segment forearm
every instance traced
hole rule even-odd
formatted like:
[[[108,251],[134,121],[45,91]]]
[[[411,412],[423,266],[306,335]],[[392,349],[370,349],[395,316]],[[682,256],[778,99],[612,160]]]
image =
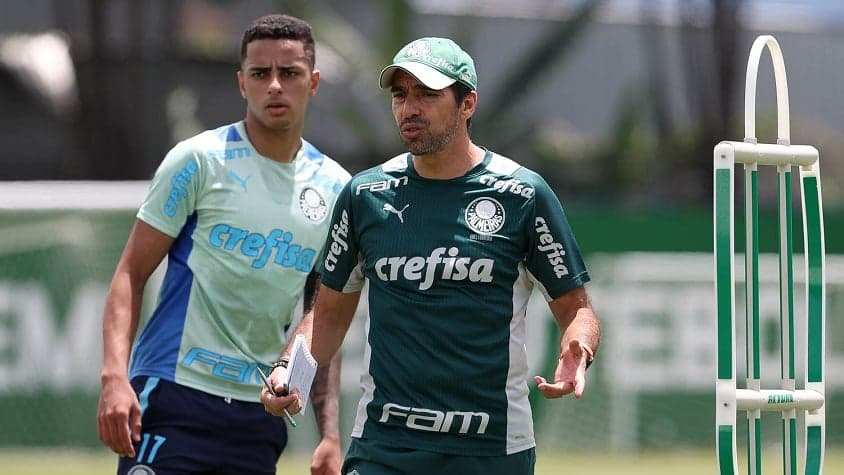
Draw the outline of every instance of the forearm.
[[[174,239],[140,220],[136,221],[116,269],[107,294],[103,320],[103,360],[102,377],[111,376],[125,377],[128,371],[128,365],[131,348],[138,327],[145,285],[151,275],[167,253]]]
[[[279,360],[289,360],[290,351],[297,335],[304,335],[309,348],[311,348],[312,335],[313,315],[314,308],[320,285],[320,277],[319,273],[312,271],[307,277],[304,289],[303,298],[303,316],[301,320],[289,335],[288,342],[285,348],[283,348],[279,356]]]
[[[329,364],[318,369],[311,392],[311,399],[317,426],[322,438],[335,436],[339,439],[339,406],[341,363],[341,353],[337,352]]]
[[[552,301],[550,307],[560,330],[560,352],[568,348],[571,341],[577,340],[589,347],[593,352],[597,352],[600,345],[601,335],[600,322],[594,311],[584,287],[579,287]]]
[[[337,319],[338,315],[324,308],[325,306],[318,302],[316,309],[307,313],[299,324],[290,335],[286,347],[280,352],[279,360],[289,360],[293,342],[298,335],[303,335],[310,351],[317,363],[319,368],[328,367],[341,345],[350,323]]]
[[[128,371],[128,365],[133,340],[137,331],[143,293],[143,285],[132,281],[127,273],[117,272],[108,291],[103,318],[103,363],[101,377],[127,377]]]
[[[577,309],[575,315],[561,336],[560,346],[561,350],[568,348],[569,344],[572,340],[577,340],[591,349],[594,356],[597,352],[600,345],[601,337],[600,323],[592,308],[588,306]]]
[[[312,322],[312,334],[309,343],[312,354],[320,367],[328,365],[341,346],[353,318],[361,293],[344,293],[334,290],[323,285],[315,305]]]
[[[326,321],[326,319],[321,319],[314,322],[312,337],[311,348],[312,353],[319,367],[327,366],[339,352],[340,347],[347,331],[349,325],[343,326],[341,322],[333,324]]]

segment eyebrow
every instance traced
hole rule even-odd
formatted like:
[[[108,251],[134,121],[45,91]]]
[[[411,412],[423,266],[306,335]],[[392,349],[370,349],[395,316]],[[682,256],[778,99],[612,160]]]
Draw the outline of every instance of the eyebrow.
[[[251,65],[246,68],[249,71],[269,71],[273,69],[273,66],[269,65]],[[276,69],[280,71],[301,70],[305,69],[298,65],[292,64],[287,65],[276,66]]]
[[[420,89],[426,91],[441,92],[443,90],[438,90],[430,88],[426,86],[420,81],[418,81],[410,88],[415,89]],[[407,88],[400,86],[392,85],[389,92],[405,91]]]

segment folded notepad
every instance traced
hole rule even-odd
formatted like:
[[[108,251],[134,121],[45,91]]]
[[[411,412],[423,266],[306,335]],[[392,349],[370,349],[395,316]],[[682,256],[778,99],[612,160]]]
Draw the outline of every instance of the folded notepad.
[[[289,357],[289,361],[287,371],[288,378],[286,382],[288,391],[298,390],[302,408],[299,414],[304,414],[309,398],[311,388],[317,368],[317,363],[311,354],[308,347],[304,336],[300,334],[295,337]]]

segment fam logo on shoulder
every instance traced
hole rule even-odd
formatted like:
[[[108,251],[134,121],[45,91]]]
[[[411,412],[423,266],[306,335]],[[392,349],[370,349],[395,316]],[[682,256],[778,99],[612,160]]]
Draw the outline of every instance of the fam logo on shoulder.
[[[497,233],[503,226],[505,219],[505,211],[503,207],[497,200],[487,197],[480,197],[472,201],[467,207],[465,213],[465,220],[468,227],[472,230],[482,235],[489,235]]]
[[[305,216],[312,221],[317,222],[322,221],[327,214],[328,208],[324,199],[314,188],[306,187],[301,191],[299,198],[299,206]]]

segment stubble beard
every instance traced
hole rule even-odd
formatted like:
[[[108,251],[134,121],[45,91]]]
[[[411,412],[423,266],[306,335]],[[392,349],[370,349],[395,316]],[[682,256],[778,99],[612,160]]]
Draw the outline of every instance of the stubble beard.
[[[455,119],[446,129],[445,131],[439,134],[433,134],[427,133],[422,135],[418,140],[412,141],[404,140],[405,144],[413,155],[418,156],[440,152],[455,138],[458,130],[457,120]]]

